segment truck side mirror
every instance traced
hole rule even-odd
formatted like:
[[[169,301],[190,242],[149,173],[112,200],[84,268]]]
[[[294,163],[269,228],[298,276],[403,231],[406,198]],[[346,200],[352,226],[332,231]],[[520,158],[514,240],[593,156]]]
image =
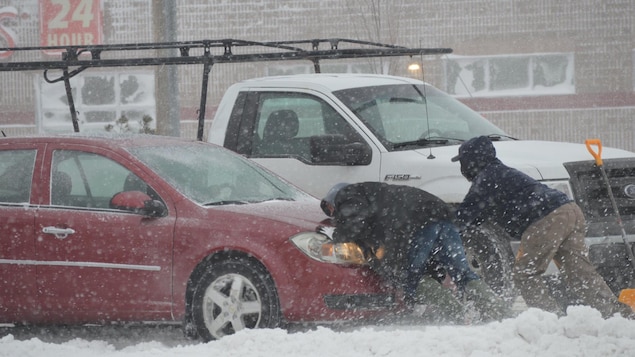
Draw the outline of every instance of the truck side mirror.
[[[350,165],[370,165],[372,157],[372,152],[370,148],[366,143],[360,142],[351,142],[342,135],[322,135],[318,136],[314,136],[310,138],[310,144],[311,162],[315,164],[326,165],[339,165],[343,166]]]

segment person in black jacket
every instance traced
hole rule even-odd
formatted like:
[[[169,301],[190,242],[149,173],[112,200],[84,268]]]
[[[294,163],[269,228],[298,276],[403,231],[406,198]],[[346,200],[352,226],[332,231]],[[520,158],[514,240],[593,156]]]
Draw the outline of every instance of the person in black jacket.
[[[500,319],[509,315],[509,310],[503,301],[469,268],[459,232],[451,221],[453,214],[448,205],[439,198],[423,190],[408,186],[392,185],[376,182],[365,182],[353,184],[342,183],[334,186],[321,202],[323,211],[335,220],[335,228],[331,238],[336,242],[355,242],[366,251],[370,266],[386,281],[402,288],[407,302],[432,305],[457,304],[447,294],[431,293],[435,286],[429,284],[430,279],[420,285],[427,271],[427,265],[432,259],[446,271],[460,292],[473,301],[476,309],[480,312],[483,319]],[[420,301],[426,296],[436,297],[436,301]]]
[[[633,314],[629,306],[620,303],[588,259],[588,249],[585,243],[585,219],[579,207],[563,192],[550,188],[519,171],[503,164],[496,156],[494,145],[488,137],[480,136],[464,142],[459,148],[459,154],[451,160],[460,162],[462,174],[472,185],[456,212],[457,224],[462,228],[487,222],[500,226],[513,238],[520,239],[520,246],[513,269],[513,278],[527,305],[562,315],[566,312],[550,293],[541,276],[546,270],[550,262],[554,260],[567,287],[583,304],[596,308],[606,317],[619,313],[629,318]]]

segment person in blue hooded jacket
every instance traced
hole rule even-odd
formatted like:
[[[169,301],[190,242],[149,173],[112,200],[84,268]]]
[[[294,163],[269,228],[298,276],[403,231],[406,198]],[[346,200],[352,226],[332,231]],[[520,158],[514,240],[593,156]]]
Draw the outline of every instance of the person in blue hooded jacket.
[[[619,312],[626,317],[633,317],[630,307],[617,301],[616,297],[588,259],[588,249],[585,243],[586,222],[581,209],[566,194],[543,184],[518,170],[506,166],[497,158],[495,148],[489,137],[481,136],[465,141],[459,148],[459,154],[450,160],[460,162],[462,175],[471,183],[470,189],[456,212],[456,224],[463,228],[487,222],[500,226],[513,238],[521,239],[513,270],[513,279],[528,306],[535,307],[561,315],[565,314],[564,309],[550,293],[541,276],[553,259],[558,268],[566,286],[584,304],[597,309],[605,318]]]

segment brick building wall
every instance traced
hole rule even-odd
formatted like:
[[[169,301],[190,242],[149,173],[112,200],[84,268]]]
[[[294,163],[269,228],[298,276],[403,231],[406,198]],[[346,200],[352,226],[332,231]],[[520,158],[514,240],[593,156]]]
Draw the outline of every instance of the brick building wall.
[[[635,151],[635,131],[633,125],[635,112],[633,51],[635,47],[635,2],[628,0],[530,1],[517,0],[507,1],[469,1],[452,0],[437,4],[424,3],[420,7],[427,7],[418,14],[425,17],[434,33],[424,32],[424,42],[439,43],[453,48],[456,54],[469,55],[486,55],[552,52],[573,52],[575,57],[575,94],[545,98],[496,98],[496,110],[487,100],[469,99],[469,103],[475,108],[488,107],[479,111],[509,133],[520,138],[562,141],[583,142],[585,138],[600,137],[605,145]]]
[[[606,145],[635,151],[632,118],[635,112],[634,73],[633,52],[635,48],[635,2],[631,0],[583,0],[569,1],[507,0],[449,0],[436,2],[412,0],[240,0],[234,1],[174,0],[178,27],[177,40],[190,40],[232,38],[261,41],[339,37],[382,42],[414,47],[451,47],[458,56],[485,56],[560,52],[574,53],[574,76],[575,92],[564,95],[542,95],[484,98],[461,98],[509,133],[520,138],[579,142],[592,136],[601,138]],[[104,0],[103,5],[105,43],[150,42],[157,36],[151,8],[160,4],[160,0]],[[24,108],[33,108],[36,98],[34,84],[40,73],[1,73],[2,82],[14,84],[0,88],[0,104],[2,112],[14,114],[1,116],[0,127],[13,131],[37,130],[35,114],[20,114]],[[181,136],[195,137],[202,67],[182,67],[178,70],[180,101],[182,115]],[[208,99],[209,118],[227,86],[242,79],[266,75],[273,64],[247,64],[215,65],[211,72]],[[37,45],[39,41],[38,9],[36,0],[0,0],[0,8],[11,5],[28,16],[21,16],[10,25],[19,32],[20,46]],[[424,58],[425,80],[442,89],[446,89],[444,58]],[[406,69],[407,59],[384,59],[381,68],[387,68],[390,74],[410,76]],[[10,119],[11,115],[24,116],[17,127]]]

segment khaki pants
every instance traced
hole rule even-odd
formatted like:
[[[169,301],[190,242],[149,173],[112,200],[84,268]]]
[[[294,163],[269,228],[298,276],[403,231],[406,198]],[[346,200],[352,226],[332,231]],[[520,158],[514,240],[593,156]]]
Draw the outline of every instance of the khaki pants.
[[[617,299],[603,279],[595,270],[588,257],[588,249],[585,243],[585,221],[582,211],[575,203],[569,203],[558,208],[548,215],[528,227],[521,237],[520,247],[513,271],[514,280],[528,306],[538,308],[560,314],[564,313],[553,297],[550,296],[548,288],[544,283],[541,276],[546,270],[549,264],[553,260],[559,269],[567,289],[583,303],[600,311],[604,317],[609,317],[619,309]]]

